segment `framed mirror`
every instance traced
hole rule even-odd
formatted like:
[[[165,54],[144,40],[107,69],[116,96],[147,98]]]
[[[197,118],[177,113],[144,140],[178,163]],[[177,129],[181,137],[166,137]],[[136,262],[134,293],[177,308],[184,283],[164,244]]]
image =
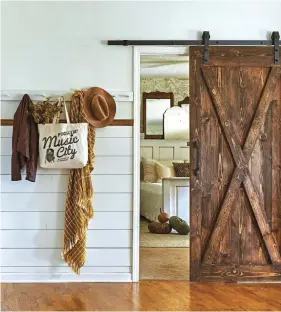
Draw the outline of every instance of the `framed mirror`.
[[[166,110],[174,105],[174,96],[172,92],[167,93],[165,92],[152,92],[148,93],[143,93],[143,123],[144,139],[164,139],[164,114]]]
[[[170,108],[165,111],[164,116],[164,136],[165,140],[184,140],[189,141],[189,111],[186,109],[182,107],[178,106],[174,106]]]

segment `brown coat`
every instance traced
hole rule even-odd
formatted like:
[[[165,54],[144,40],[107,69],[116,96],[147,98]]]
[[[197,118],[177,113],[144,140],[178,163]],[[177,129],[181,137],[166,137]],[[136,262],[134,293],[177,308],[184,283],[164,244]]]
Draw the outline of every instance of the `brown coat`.
[[[35,182],[37,169],[38,155],[38,142],[39,138],[37,125],[32,116],[27,115],[27,110],[29,106],[32,102],[29,96],[25,94],[22,99],[14,116],[13,128],[12,147],[12,166],[11,175],[12,181],[17,181],[21,180],[21,170],[26,164],[26,180],[33,182]]]

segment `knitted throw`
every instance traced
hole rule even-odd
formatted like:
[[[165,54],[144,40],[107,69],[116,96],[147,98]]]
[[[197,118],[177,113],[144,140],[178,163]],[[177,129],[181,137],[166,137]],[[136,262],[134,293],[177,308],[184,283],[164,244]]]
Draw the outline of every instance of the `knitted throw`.
[[[78,169],[72,169],[70,172],[66,202],[65,219],[64,240],[63,259],[72,269],[76,274],[80,274],[80,269],[85,264],[86,258],[86,234],[88,227],[89,220],[93,217],[93,208],[92,204],[93,198],[93,188],[91,176],[91,173],[94,168],[94,160],[95,128],[89,124],[88,129],[88,163],[84,168]],[[72,95],[70,114],[71,123],[77,123],[86,122],[85,115],[82,104],[84,95],[84,91],[77,91]]]

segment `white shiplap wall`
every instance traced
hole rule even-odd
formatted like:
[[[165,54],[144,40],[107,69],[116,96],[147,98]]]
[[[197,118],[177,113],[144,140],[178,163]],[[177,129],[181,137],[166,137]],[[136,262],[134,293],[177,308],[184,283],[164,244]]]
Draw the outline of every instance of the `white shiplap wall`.
[[[87,246],[87,262],[80,276],[76,276],[60,257],[63,244],[64,211],[69,170],[49,170],[38,168],[36,182],[32,183],[25,180],[24,172],[22,181],[12,182],[10,174],[11,170],[11,164],[12,126],[1,126],[1,150],[0,154],[1,168],[1,265],[2,281],[131,281],[132,225],[133,185],[133,160],[132,156],[133,134],[133,127],[127,126],[112,126],[97,130],[95,151],[96,155],[95,164],[95,169],[92,175],[95,192],[94,204],[95,215],[89,226]],[[133,115],[133,103],[126,98],[117,102],[117,118],[124,119],[131,119]],[[12,119],[19,102],[6,100],[1,103],[1,118]]]

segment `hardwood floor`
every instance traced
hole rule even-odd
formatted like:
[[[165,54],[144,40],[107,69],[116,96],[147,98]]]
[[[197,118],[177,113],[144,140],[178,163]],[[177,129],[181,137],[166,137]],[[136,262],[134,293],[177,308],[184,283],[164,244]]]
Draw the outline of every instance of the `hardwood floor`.
[[[2,298],[1,299],[2,311],[114,311],[135,311],[133,310],[152,311],[158,310],[173,311],[235,311],[239,310],[262,311],[281,311],[281,284],[239,284],[209,284],[181,282],[151,281],[143,281],[137,284],[129,283],[91,283],[45,284],[2,284],[1,287]]]
[[[177,281],[175,280],[187,281],[190,279],[189,264],[189,248],[140,248],[140,280],[166,280]]]

